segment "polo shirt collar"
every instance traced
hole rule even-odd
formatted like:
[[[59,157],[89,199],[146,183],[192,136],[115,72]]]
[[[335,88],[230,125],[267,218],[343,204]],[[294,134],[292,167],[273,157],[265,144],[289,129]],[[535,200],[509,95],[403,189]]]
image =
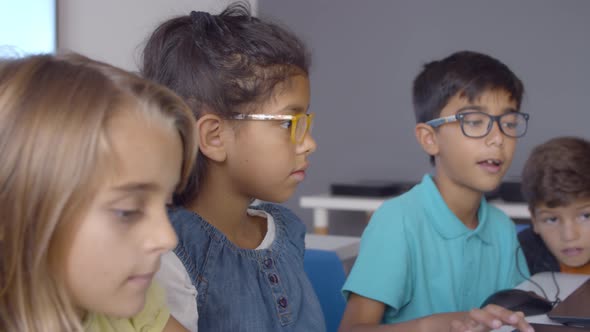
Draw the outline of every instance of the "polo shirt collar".
[[[426,174],[423,178],[420,184],[420,196],[427,205],[424,206],[432,224],[436,230],[443,238],[448,239],[458,238],[463,236],[467,237],[476,236],[480,238],[483,242],[492,243],[491,235],[488,229],[487,224],[489,206],[484,197],[482,197],[478,211],[478,217],[479,223],[477,228],[473,230],[466,227],[448,207],[443,199],[430,174]]]

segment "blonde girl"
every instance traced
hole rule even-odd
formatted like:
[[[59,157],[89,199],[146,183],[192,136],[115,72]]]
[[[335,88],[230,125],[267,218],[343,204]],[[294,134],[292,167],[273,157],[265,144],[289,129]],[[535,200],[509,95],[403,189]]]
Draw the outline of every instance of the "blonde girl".
[[[151,280],[159,267],[161,255],[174,247],[177,239],[167,217],[165,206],[175,190],[183,187],[195,154],[191,114],[183,102],[167,89],[110,66],[76,55],[58,56],[41,55],[0,62],[0,331],[179,331],[183,330],[162,304],[163,296]]]

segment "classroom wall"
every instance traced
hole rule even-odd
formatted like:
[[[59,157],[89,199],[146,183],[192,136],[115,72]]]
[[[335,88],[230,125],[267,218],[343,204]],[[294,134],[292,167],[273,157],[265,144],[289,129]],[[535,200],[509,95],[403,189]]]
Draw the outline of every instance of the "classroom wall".
[[[158,24],[172,17],[187,14],[192,10],[219,12],[233,0],[58,0],[58,48],[62,50],[70,50],[82,53],[93,58],[105,61],[128,70],[137,70],[143,44],[148,36]],[[254,13],[256,12],[257,0],[249,0]]]
[[[285,23],[305,40],[312,51],[313,61],[311,77],[312,93],[311,111],[317,112],[314,134],[319,147],[312,157],[307,179],[287,205],[292,208],[309,224],[311,220],[311,211],[299,208],[298,201],[301,195],[328,192],[331,183],[370,179],[418,181],[424,173],[431,170],[426,156],[415,141],[411,96],[412,80],[425,62],[443,57],[455,51],[466,49],[484,52],[501,59],[523,80],[527,91],[521,110],[531,114],[528,134],[519,143],[508,178],[517,178],[531,148],[555,136],[576,135],[589,138],[590,108],[588,97],[590,93],[590,0],[508,0],[486,1],[458,0],[381,0],[365,1],[351,0],[329,1],[305,0],[258,0],[258,9],[261,16],[272,17]],[[333,232],[358,233],[363,227],[348,227],[365,218],[360,214],[355,214],[333,213],[330,218],[337,221]]]

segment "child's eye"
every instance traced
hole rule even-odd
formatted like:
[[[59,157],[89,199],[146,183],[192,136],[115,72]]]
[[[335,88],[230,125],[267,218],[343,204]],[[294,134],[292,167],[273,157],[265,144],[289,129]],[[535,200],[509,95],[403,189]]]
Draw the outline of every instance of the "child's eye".
[[[484,121],[482,120],[468,120],[464,121],[464,124],[471,127],[479,127],[483,125]]]
[[[545,217],[547,218],[543,218],[543,222],[547,224],[556,224],[558,222],[558,218],[556,217]]]
[[[503,126],[508,129],[513,129],[517,128],[519,124],[517,123],[519,122],[505,122],[504,121]]]
[[[291,128],[292,122],[292,120],[286,120],[281,122],[280,126],[286,129],[287,129]]]
[[[579,218],[581,219],[579,220],[586,222],[586,221],[590,221],[590,212],[585,212],[581,214]]]
[[[132,210],[118,209],[114,209],[113,211],[116,217],[121,220],[124,221],[132,221],[136,219],[142,215],[142,211],[137,209]]]

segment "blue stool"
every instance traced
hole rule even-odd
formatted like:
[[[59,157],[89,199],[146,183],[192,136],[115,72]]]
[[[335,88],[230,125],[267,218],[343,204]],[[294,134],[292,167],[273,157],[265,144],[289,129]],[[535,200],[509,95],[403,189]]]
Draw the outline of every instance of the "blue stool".
[[[327,332],[337,332],[345,307],[346,303],[341,293],[341,289],[345,281],[345,274],[343,265],[339,258],[335,252],[313,249],[306,249],[304,259],[304,268],[309,278],[319,300],[326,322]]]

